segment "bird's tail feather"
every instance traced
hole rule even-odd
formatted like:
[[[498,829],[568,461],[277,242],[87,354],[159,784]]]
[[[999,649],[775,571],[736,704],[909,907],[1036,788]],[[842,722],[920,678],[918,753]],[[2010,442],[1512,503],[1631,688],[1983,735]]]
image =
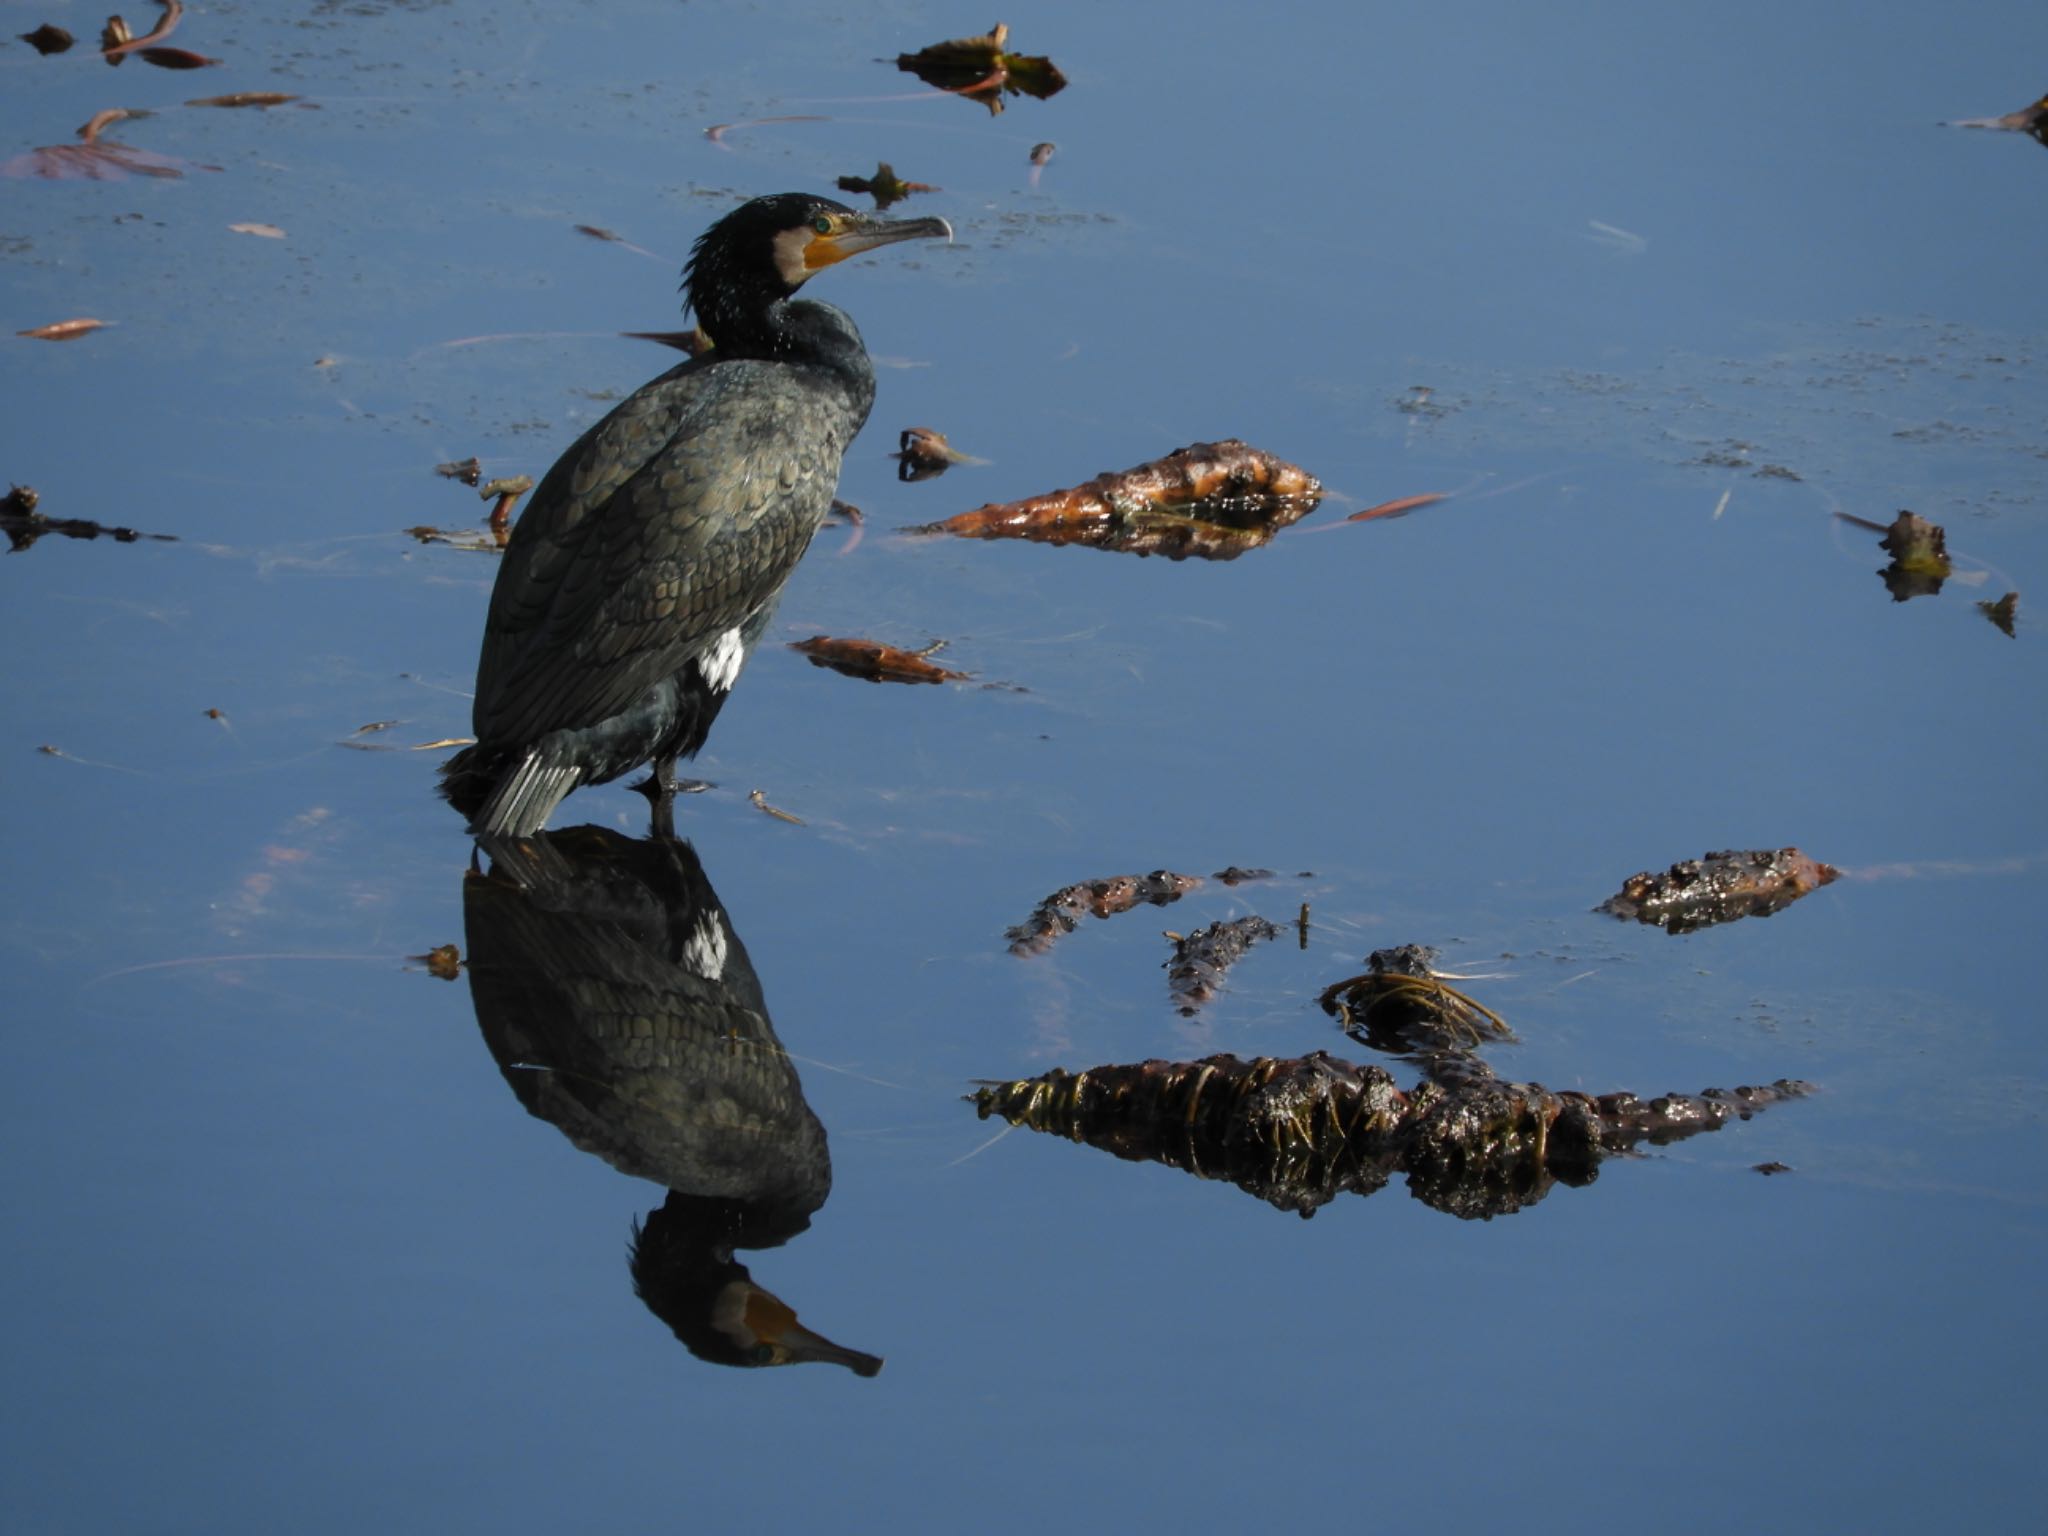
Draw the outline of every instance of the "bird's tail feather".
[[[472,817],[469,830],[477,837],[505,836],[526,837],[542,829],[553,809],[581,782],[583,770],[572,765],[550,764],[540,753],[531,753],[504,775],[479,812]]]

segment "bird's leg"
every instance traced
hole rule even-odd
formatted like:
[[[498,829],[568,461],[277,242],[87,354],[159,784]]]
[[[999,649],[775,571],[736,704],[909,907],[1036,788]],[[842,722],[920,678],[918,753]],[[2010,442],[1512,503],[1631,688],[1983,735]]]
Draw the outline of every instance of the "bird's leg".
[[[672,807],[678,789],[674,757],[659,757],[652,762],[650,777],[631,786],[650,800],[652,836],[663,839],[674,839]]]

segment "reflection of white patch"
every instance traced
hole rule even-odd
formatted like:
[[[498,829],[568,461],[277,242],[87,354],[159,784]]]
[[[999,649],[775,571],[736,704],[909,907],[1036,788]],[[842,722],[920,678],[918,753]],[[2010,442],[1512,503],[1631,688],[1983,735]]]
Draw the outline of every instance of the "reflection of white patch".
[[[707,685],[716,692],[730,692],[745,660],[745,649],[740,630],[735,628],[720,634],[698,659],[698,667]]]
[[[713,982],[720,980],[727,957],[727,948],[722,928],[714,919],[700,918],[694,931],[684,944],[682,958],[685,968],[698,977]]]

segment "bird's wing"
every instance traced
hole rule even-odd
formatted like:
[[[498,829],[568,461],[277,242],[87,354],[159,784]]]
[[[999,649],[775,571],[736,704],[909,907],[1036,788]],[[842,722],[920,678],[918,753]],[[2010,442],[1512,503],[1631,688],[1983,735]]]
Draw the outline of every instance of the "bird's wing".
[[[715,368],[687,364],[637,393],[578,442],[548,474],[519,520],[492,598],[474,708],[477,737],[486,744],[524,745],[555,729],[587,727],[620,713],[714,637],[740,624],[777,590],[808,543],[835,490],[843,444],[780,430],[780,418],[749,384],[755,368],[736,360]]]

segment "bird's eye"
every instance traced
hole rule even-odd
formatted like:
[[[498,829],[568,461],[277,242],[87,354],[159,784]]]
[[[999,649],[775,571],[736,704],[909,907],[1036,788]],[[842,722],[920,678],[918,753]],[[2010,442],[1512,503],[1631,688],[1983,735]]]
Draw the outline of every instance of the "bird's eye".
[[[757,1365],[767,1365],[773,1363],[775,1356],[775,1351],[772,1346],[762,1344],[755,1346],[751,1353],[751,1361]]]
[[[813,220],[812,228],[820,235],[825,235],[831,232],[833,225],[830,217],[822,214]]]

